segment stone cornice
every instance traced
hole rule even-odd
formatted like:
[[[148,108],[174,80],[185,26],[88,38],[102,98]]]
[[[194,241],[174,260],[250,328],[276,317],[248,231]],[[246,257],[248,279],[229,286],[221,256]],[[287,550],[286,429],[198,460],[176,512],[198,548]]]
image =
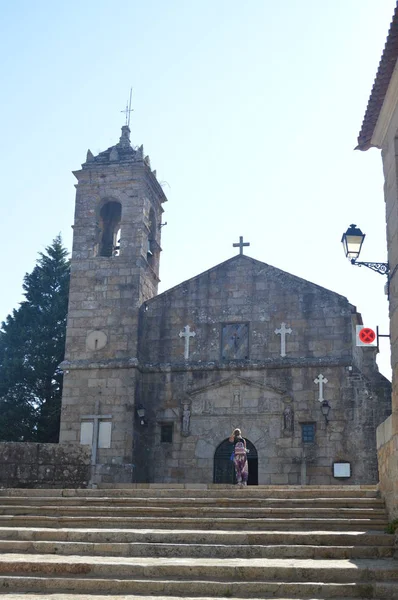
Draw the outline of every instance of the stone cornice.
[[[336,357],[304,358],[297,358],[271,359],[260,361],[202,362],[164,363],[142,363],[135,357],[121,359],[101,359],[95,360],[89,359],[68,361],[64,360],[60,365],[61,370],[66,371],[76,369],[102,369],[135,368],[144,373],[175,372],[206,371],[246,371],[274,369],[299,368],[344,367],[352,366],[352,358],[348,357],[340,358]]]
[[[151,195],[152,201],[156,203],[160,211],[163,212],[162,203],[168,201],[164,191],[153,172],[144,161],[140,161],[132,163],[127,162],[114,164],[99,164],[92,167],[88,170],[83,169],[72,171],[78,182],[75,187],[96,186],[100,189],[105,183],[101,179],[101,175],[106,174],[109,176],[115,175],[106,180],[109,182],[113,185],[117,184],[118,187],[127,187],[131,185],[131,182],[138,182],[142,181]],[[126,174],[124,178],[119,177],[122,173]]]
[[[162,187],[157,179],[156,175],[153,172],[147,164],[146,166],[146,172],[148,177],[146,182],[151,191],[154,195],[155,199],[158,201],[160,209],[163,213],[163,209],[160,203],[167,202],[167,198]]]
[[[140,365],[136,358],[129,358],[127,359],[102,359],[94,360],[90,359],[74,360],[65,360],[58,366],[64,373],[70,370],[100,369],[136,368]]]

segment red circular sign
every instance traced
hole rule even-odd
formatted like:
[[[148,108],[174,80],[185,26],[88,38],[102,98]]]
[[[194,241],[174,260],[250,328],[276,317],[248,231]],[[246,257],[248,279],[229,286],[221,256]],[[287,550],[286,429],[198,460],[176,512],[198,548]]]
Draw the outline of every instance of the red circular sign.
[[[361,342],[365,344],[369,344],[373,343],[376,337],[376,334],[373,329],[369,328],[364,328],[359,331],[359,338]]]

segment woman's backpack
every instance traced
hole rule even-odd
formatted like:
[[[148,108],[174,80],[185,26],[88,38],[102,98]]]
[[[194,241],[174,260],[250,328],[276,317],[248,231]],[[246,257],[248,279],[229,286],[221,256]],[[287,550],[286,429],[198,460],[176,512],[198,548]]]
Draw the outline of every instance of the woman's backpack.
[[[244,441],[239,441],[237,442],[236,442],[234,450],[235,455],[240,454],[246,454],[246,450],[245,446]]]

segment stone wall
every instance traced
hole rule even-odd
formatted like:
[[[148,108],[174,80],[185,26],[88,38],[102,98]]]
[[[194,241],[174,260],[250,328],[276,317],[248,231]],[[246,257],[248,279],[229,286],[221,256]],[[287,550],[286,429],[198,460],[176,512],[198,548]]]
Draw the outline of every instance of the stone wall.
[[[398,518],[398,507],[397,503],[398,493],[398,434],[393,434],[392,429],[392,415],[377,428],[377,442],[380,490],[382,496],[385,501],[390,520]]]
[[[376,425],[383,421],[389,410],[390,389],[387,381],[384,391],[374,389],[368,379],[356,371],[349,371],[344,367],[326,367],[321,370],[329,381],[325,395],[331,406],[328,425],[321,412],[313,381],[320,372],[315,368],[295,368],[256,370],[236,370],[231,374],[215,369],[211,372],[198,370],[147,374],[143,377],[142,399],[147,409],[148,425],[135,436],[137,465],[137,481],[213,483],[214,458],[218,446],[225,441],[236,426],[242,428],[243,434],[255,447],[258,457],[258,484],[306,484],[323,485],[340,483],[355,484],[377,483],[378,479],[375,432]],[[336,480],[332,475],[333,462],[351,462],[353,476],[348,480]],[[315,440],[308,455],[309,445],[302,442],[302,423],[315,423]],[[173,443],[161,443],[161,429],[166,423],[173,426]],[[189,432],[183,430],[183,406],[181,402],[187,403],[190,410]],[[291,410],[292,426],[287,428],[284,416],[286,409]],[[306,481],[302,480],[303,455],[306,465]]]
[[[393,377],[392,386],[392,415],[384,429],[390,429],[390,437],[385,438],[385,442],[378,450],[380,478],[380,489],[382,494],[386,499],[390,518],[396,517],[398,513],[398,472],[397,465],[398,415],[398,189],[397,185],[398,177],[397,161],[398,153],[398,142],[397,138],[398,124],[398,108],[394,109],[382,149],[382,155],[385,185],[384,187],[388,257],[390,269],[389,294],[391,356],[392,373]],[[398,103],[398,97],[394,100]]]
[[[355,348],[355,325],[361,322],[360,316],[346,298],[246,256],[238,256],[146,302],[140,314],[139,401],[145,406],[148,425],[135,433],[136,481],[211,483],[214,475],[216,450],[237,426],[258,452],[258,484],[330,484],[338,482],[332,474],[333,462],[351,462],[352,476],[346,483],[364,484],[378,482],[375,428],[390,414],[390,383],[377,371],[374,348]],[[239,352],[225,356],[230,349],[225,328],[235,324],[247,324],[243,357]],[[327,380],[322,393],[331,406],[327,425],[320,409],[318,378],[321,374]],[[310,448],[302,441],[302,427],[305,423],[315,427],[315,439]],[[281,337],[276,332],[284,322],[291,330],[286,339],[285,356],[281,351]],[[189,356],[184,356],[185,342],[180,335],[188,324],[195,335],[189,340]],[[163,426],[172,427],[173,443],[161,442]],[[189,419],[189,430],[183,430],[184,409]],[[285,427],[285,412],[290,412],[291,427]]]
[[[73,444],[80,445],[80,427],[82,417],[97,412],[101,415],[108,415],[107,421],[111,421],[111,447],[99,447],[97,453],[97,467],[92,481],[96,483],[102,480],[108,482],[113,475],[115,482],[131,482],[133,475],[133,458],[132,453],[134,420],[136,416],[134,408],[137,368],[123,369],[115,360],[112,364],[102,363],[92,363],[89,368],[75,368],[71,365],[69,373],[65,374],[63,392],[61,430],[61,441]],[[103,468],[99,465],[108,465]]]
[[[0,444],[0,487],[16,488],[20,487],[33,488],[49,487],[58,488],[76,488],[87,487],[90,477],[90,469],[91,449],[85,446],[66,444],[26,443],[4,442]]]
[[[189,362],[223,361],[221,331],[223,324],[240,322],[248,324],[248,360],[253,361],[281,362],[281,336],[275,333],[283,321],[292,330],[286,337],[286,361],[302,358],[331,361],[344,358],[350,365],[355,359],[353,352],[353,338],[355,309],[345,297],[266,264],[245,256],[237,256],[187,281],[147,302],[141,315],[141,328],[140,361],[144,363],[184,362],[184,340],[178,334],[188,324],[196,336],[190,339]]]

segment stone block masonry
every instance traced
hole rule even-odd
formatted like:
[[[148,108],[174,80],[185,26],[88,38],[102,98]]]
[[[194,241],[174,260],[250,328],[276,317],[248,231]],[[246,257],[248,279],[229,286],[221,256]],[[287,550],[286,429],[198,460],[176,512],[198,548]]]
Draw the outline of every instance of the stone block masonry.
[[[393,434],[392,428],[393,420],[392,415],[377,428],[377,446],[378,456],[380,491],[382,496],[385,501],[389,516],[391,520],[398,519],[398,507],[397,503],[398,493],[398,434]]]
[[[241,489],[220,485],[134,485],[119,487],[109,483],[105,489],[73,490],[0,490],[0,591],[9,600],[114,600],[118,598],[126,600],[214,600],[218,598],[335,599],[353,600],[361,598],[398,600],[398,578],[397,563],[394,559],[394,536],[383,531],[386,525],[386,512],[374,486],[280,487],[272,486]]]
[[[86,446],[71,444],[22,443],[4,442],[0,444],[0,487],[13,488],[21,487],[32,488],[56,488],[87,487],[91,473],[90,469],[91,449]]]
[[[234,427],[241,427],[244,435],[254,446],[255,458],[249,457],[249,472],[256,470],[253,480],[261,484],[332,484],[336,482],[333,472],[333,462],[350,462],[351,476],[345,483],[376,483],[378,478],[375,445],[375,426],[390,414],[390,383],[377,371],[374,348],[357,349],[354,344],[354,330],[361,317],[345,298],[246,256],[240,255],[148,301],[141,311],[139,333],[140,398],[147,411],[148,427],[136,433],[137,481],[227,483],[233,474],[228,466],[227,447],[220,451]],[[319,408],[323,398],[330,404],[330,412],[327,424]],[[303,427],[306,423],[313,427],[313,441],[303,440]],[[173,428],[173,441],[162,440],[163,427]],[[288,324],[290,332],[282,348],[281,323]],[[183,410],[190,416],[183,429]],[[196,333],[188,340],[183,338],[187,331]],[[240,290],[240,298],[236,297],[235,288]],[[140,464],[145,464],[145,472],[140,471]],[[284,421],[287,410],[289,425]]]
[[[137,377],[138,327],[139,310],[143,303],[156,294],[159,280],[159,265],[162,205],[166,198],[141,148],[133,148],[130,143],[130,129],[125,126],[118,144],[94,157],[90,151],[81,170],[74,173],[78,180],[76,200],[65,360],[62,365],[65,373],[61,417],[60,440],[86,444],[92,448],[92,484],[100,481],[131,482],[134,476],[133,438],[136,398],[139,382]]]

